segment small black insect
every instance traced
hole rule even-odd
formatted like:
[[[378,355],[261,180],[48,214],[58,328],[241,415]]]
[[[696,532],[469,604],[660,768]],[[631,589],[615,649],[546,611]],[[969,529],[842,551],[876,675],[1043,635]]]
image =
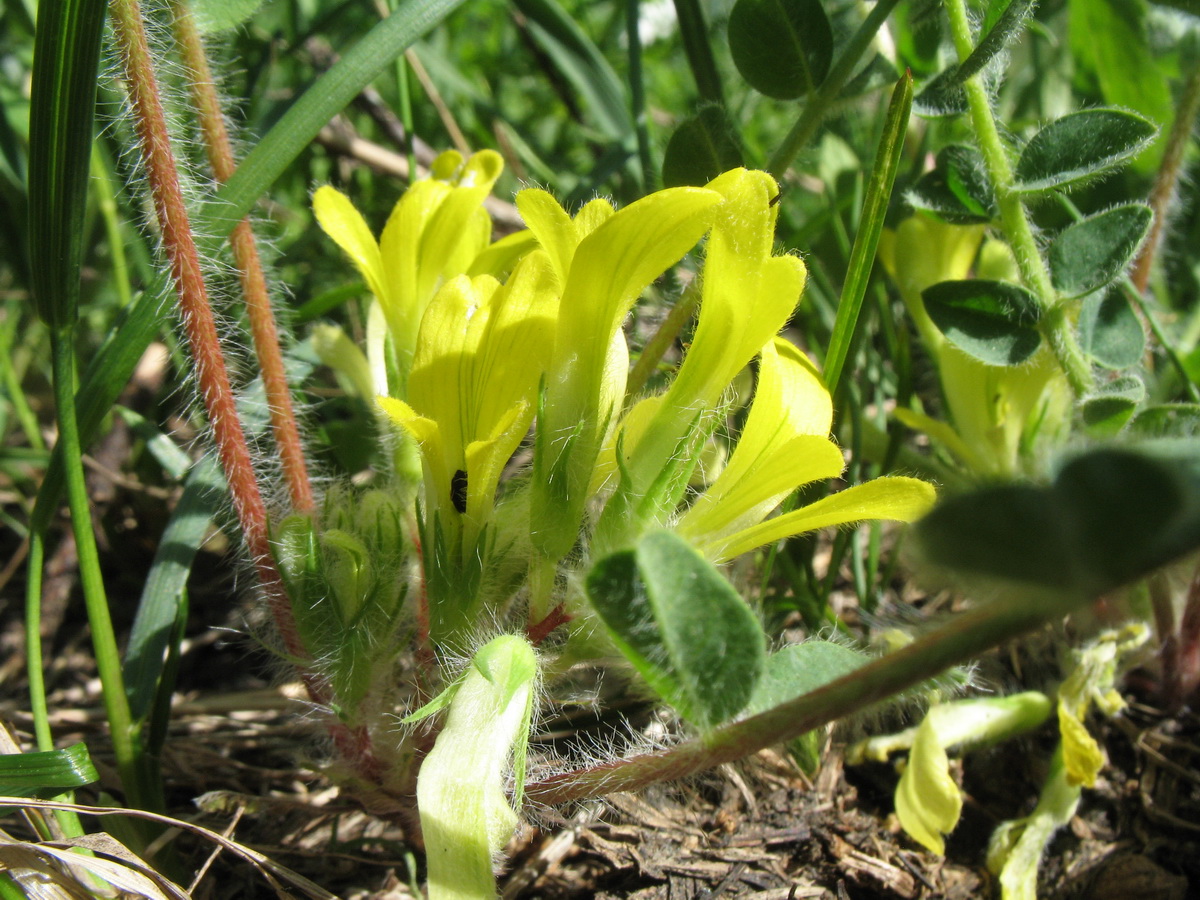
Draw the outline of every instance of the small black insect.
[[[462,469],[454,471],[451,481],[451,501],[455,509],[461,514],[465,514],[466,509],[468,484],[467,479],[467,473]]]

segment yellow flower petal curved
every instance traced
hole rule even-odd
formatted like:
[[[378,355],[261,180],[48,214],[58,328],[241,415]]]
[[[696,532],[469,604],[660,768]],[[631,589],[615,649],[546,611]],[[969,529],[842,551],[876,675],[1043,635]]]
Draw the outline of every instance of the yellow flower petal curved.
[[[895,795],[896,812],[901,824],[909,835],[932,852],[943,856],[945,849],[943,835],[953,830],[961,816],[962,800],[958,787],[950,775],[948,758],[931,720],[927,718],[916,731],[909,757]]]
[[[879,478],[841,491],[800,509],[773,518],[717,541],[700,543],[700,549],[716,562],[723,562],[763,545],[788,537],[826,527],[867,520],[891,520],[910,522],[924,514],[935,501],[935,489],[925,481],[901,476]]]

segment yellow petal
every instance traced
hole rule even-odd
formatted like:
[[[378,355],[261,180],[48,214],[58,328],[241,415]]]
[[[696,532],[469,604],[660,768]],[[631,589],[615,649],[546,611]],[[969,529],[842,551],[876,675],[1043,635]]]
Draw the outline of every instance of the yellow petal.
[[[737,169],[718,177],[707,186],[726,197],[718,210],[706,247],[701,302],[695,336],[669,393],[675,407],[713,408],[735,376],[786,323],[799,300],[806,278],[806,268],[798,257],[771,255],[778,207],[770,202],[779,193],[777,184],[767,173]]]
[[[442,154],[433,165],[434,178],[414,184],[397,203],[380,238],[380,250],[388,277],[389,303],[384,307],[404,367],[414,350],[418,328],[429,301],[444,282],[465,272],[490,241],[491,221],[481,206],[503,168],[502,158],[493,151],[480,151],[463,163],[458,153]]]
[[[359,270],[373,294],[383,303],[387,302],[387,279],[382,260],[379,245],[363,217],[344,194],[327,185],[317,189],[313,196],[313,212],[320,226],[349,256]]]
[[[906,767],[902,775],[895,794],[895,803],[897,815],[905,831],[918,842],[936,854],[944,854],[944,840],[942,835],[950,832],[957,824],[961,814],[962,802],[961,795],[949,772],[949,760],[928,717],[916,731]]]
[[[716,562],[728,560],[755,548],[791,536],[830,526],[865,520],[891,520],[910,522],[922,515],[931,507],[935,499],[935,489],[926,482],[902,476],[880,478],[848,488],[802,508],[768,520],[739,532],[726,539],[701,545],[702,551]]]
[[[548,255],[560,287],[565,284],[571,261],[578,243],[575,227],[570,217],[552,195],[542,189],[527,189],[519,192],[514,200],[522,219],[541,247]]]
[[[1061,700],[1058,704],[1058,718],[1062,744],[1063,761],[1066,769],[1068,783],[1072,785],[1080,785],[1091,788],[1095,786],[1096,778],[1104,763],[1103,752],[1082,721]]]
[[[462,467],[456,463],[452,469],[447,457],[445,445],[438,422],[421,415],[408,404],[394,398],[379,396],[375,401],[392,423],[414,439],[420,447],[423,460],[426,480],[427,501],[436,507],[450,505],[453,471]]]

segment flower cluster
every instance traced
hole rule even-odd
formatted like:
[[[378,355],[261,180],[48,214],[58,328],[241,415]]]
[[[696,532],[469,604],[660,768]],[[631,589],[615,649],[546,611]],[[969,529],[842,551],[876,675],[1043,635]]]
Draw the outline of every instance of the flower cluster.
[[[329,186],[317,190],[313,206],[322,228],[348,253],[375,295],[366,359],[355,362],[359,373],[369,370],[380,409],[403,437],[419,447],[421,462],[421,531],[434,640],[453,640],[470,627],[482,604],[513,595],[512,558],[529,567],[531,617],[547,609],[559,565],[623,548],[651,527],[672,527],[716,563],[801,532],[864,519],[911,520],[929,508],[934,490],[924,482],[902,477],[879,478],[772,519],[781,501],[805,483],[837,477],[844,468],[842,453],[830,439],[831,398],[818,372],[799,349],[777,336],[798,303],[807,273],[799,257],[773,254],[777,185],[767,173],[736,169],[704,186],[664,189],[617,211],[606,200],[592,200],[572,216],[545,190],[523,189],[515,200],[527,230],[493,242],[484,200],[502,169],[499,155],[486,150],[466,159],[453,152],[438,157],[431,179],[414,185],[398,202],[378,242],[348,199]],[[692,342],[666,391],[630,401],[625,395],[630,353],[622,325],[638,297],[703,239],[699,314]],[[757,358],[756,393],[736,441],[725,434],[731,384]],[[725,469],[698,492],[693,486],[700,457],[714,441],[734,443]],[[501,486],[501,475],[532,426],[534,453],[528,473]]]

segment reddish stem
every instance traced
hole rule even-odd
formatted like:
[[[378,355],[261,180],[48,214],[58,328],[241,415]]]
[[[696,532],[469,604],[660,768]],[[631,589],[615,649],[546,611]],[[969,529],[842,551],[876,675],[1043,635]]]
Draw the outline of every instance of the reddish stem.
[[[540,621],[527,627],[526,636],[530,643],[537,648],[543,640],[559,627],[571,621],[572,617],[564,611],[564,603],[559,603]]]
[[[231,246],[240,277],[256,356],[259,363],[275,441],[280,453],[283,471],[293,508],[300,513],[312,513],[315,505],[302,442],[297,425],[266,281],[253,230],[248,219],[242,219],[231,233]],[[174,5],[176,39],[181,49],[204,138],[209,164],[218,183],[226,183],[236,167],[223,113],[201,37],[191,10],[178,0]]]
[[[269,551],[267,514],[255,476],[221,349],[199,258],[180,184],[138,0],[114,0],[111,6],[114,33],[122,59],[148,183],[180,305],[181,317],[192,355],[201,394],[243,536],[287,653],[302,660],[308,656],[297,631],[287,594]]]

